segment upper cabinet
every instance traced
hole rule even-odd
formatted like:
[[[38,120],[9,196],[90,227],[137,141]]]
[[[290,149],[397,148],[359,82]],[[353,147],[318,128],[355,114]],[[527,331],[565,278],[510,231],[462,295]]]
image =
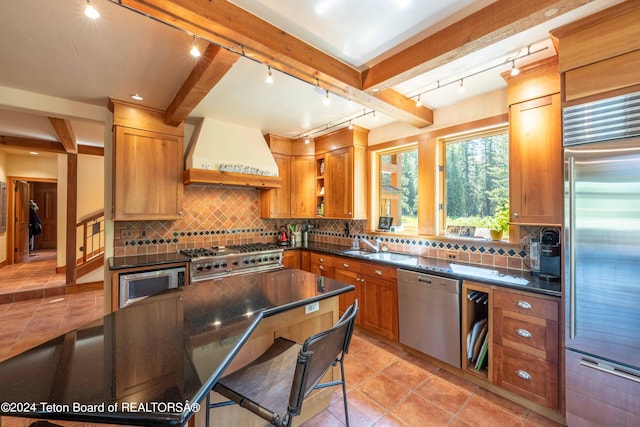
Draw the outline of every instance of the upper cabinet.
[[[510,171],[509,182],[511,222],[520,225],[558,225],[562,223],[563,205],[562,146],[561,127],[560,82],[557,70],[557,57],[552,57],[538,62],[524,68],[518,76],[512,77],[507,73],[503,74],[508,83],[509,123],[509,153]]]
[[[138,106],[123,101],[111,100],[110,108],[114,115],[113,202],[113,220],[169,220],[182,218],[183,174],[183,125],[175,127],[165,124],[163,111]]]
[[[314,145],[295,140],[291,140],[273,135],[266,135],[265,137],[276,162],[278,166],[278,173],[282,183],[282,187],[261,191],[261,218],[310,218],[315,215],[314,206],[314,193],[315,189],[314,176]]]
[[[366,219],[367,188],[366,183],[366,150],[368,143],[368,130],[354,125],[353,129],[346,128],[333,133],[316,138],[316,202],[317,214],[327,218]]]
[[[559,68],[564,84],[562,101],[568,104],[586,102],[599,98],[618,95],[623,93],[636,92],[640,83],[640,24],[640,1],[626,1],[555,30],[550,31],[559,53]]]

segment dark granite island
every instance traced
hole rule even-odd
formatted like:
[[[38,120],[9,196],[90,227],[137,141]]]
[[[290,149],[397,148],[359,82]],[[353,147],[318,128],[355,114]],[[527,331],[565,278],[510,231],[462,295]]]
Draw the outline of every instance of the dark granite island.
[[[86,422],[148,426],[182,426],[196,413],[199,422],[205,415],[204,409],[197,408],[224,370],[230,371],[250,360],[270,344],[278,334],[298,340],[333,325],[338,319],[338,295],[353,290],[353,286],[299,270],[285,269],[202,282],[153,296],[54,339],[0,363],[0,415],[59,420],[73,420]]]

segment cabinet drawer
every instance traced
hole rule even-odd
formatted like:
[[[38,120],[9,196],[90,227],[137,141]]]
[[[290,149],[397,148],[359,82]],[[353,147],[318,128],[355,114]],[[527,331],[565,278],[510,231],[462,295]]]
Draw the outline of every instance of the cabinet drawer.
[[[355,260],[350,258],[334,257],[332,261],[334,268],[338,269],[347,270],[355,272],[361,272],[361,263]]]
[[[546,361],[528,354],[507,348],[496,344],[494,348],[496,385],[513,392],[532,401],[553,409],[558,409],[558,368],[555,362]]]
[[[494,318],[496,331],[494,335],[496,343],[512,349],[520,351],[548,361],[557,362],[558,358],[558,327],[557,322],[555,322],[502,309],[496,309],[498,310]]]
[[[505,291],[496,289],[493,294],[494,298],[494,307],[509,310],[528,315],[539,317],[558,322],[558,301],[546,299],[529,294]]]
[[[320,264],[327,266],[333,266],[333,259],[331,256],[324,254],[315,253],[311,253],[311,263]]]
[[[397,281],[397,273],[395,267],[382,266],[384,265],[369,263],[362,263],[361,268],[361,274],[386,280],[390,280]]]

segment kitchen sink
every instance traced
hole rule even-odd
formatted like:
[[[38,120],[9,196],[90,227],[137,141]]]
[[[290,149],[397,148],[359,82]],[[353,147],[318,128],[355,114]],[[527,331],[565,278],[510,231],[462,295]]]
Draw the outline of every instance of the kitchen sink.
[[[400,262],[404,264],[417,264],[417,258],[411,255],[397,253],[387,252],[380,252],[378,253],[368,253],[365,257],[369,259],[379,260],[383,261]]]
[[[364,256],[375,254],[374,252],[362,250],[355,249],[353,250],[347,250],[342,252],[347,255]]]

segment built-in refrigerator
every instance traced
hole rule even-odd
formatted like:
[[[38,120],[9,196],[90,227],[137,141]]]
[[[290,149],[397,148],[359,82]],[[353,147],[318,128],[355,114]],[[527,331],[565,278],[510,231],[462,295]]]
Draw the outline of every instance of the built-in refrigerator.
[[[566,415],[568,426],[640,426],[640,93],[636,93],[563,108],[563,122],[565,179],[564,276],[565,332],[564,337]]]

